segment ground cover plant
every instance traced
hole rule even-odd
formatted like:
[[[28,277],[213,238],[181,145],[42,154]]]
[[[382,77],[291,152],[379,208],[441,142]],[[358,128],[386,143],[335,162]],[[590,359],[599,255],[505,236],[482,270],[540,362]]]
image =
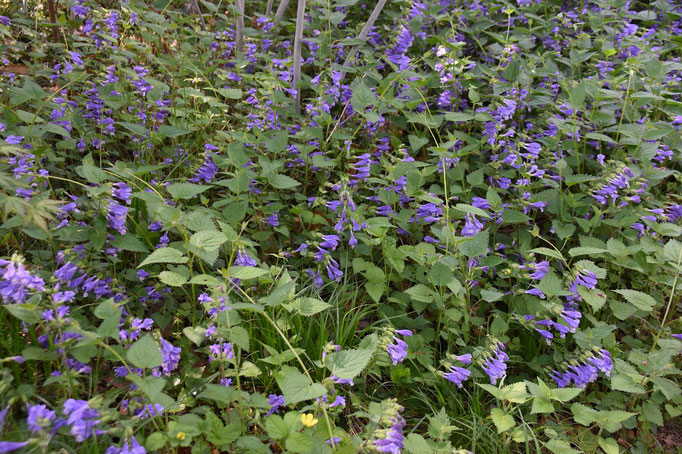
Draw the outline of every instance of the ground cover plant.
[[[0,452],[179,453],[255,452],[564,453],[674,452],[680,447],[682,318],[679,308],[682,265],[682,135],[682,5],[677,1],[440,0],[414,1],[302,0],[283,2],[69,0],[65,2],[0,2],[0,292],[3,335],[0,340]]]

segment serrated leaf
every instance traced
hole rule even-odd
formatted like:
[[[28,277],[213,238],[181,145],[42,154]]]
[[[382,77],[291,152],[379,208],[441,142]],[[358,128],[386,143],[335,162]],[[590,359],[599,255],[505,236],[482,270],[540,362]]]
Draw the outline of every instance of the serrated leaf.
[[[206,251],[214,251],[219,249],[221,245],[225,243],[227,240],[226,236],[222,233],[216,230],[203,230],[193,234],[190,239],[190,243],[196,247]]]
[[[335,352],[328,355],[326,362],[327,366],[332,373],[342,379],[351,379],[357,377],[365,368],[375,353],[375,349],[365,349],[343,350],[339,352]]]
[[[159,280],[163,283],[167,285],[176,287],[187,283],[188,278],[179,273],[171,271],[162,271],[159,275]]]
[[[276,189],[288,189],[299,186],[301,183],[294,179],[285,175],[279,174],[272,174],[267,177],[268,182]]]
[[[646,400],[642,405],[642,415],[649,421],[659,426],[663,426],[664,422],[662,413],[660,409],[659,405],[651,400]]]
[[[516,423],[512,415],[505,414],[503,410],[499,408],[494,408],[491,412],[491,418],[495,425],[499,434],[504,432],[514,427]]]
[[[651,311],[655,307],[656,303],[653,297],[640,291],[625,289],[613,290],[615,292],[621,295],[630,303],[639,309],[643,311]]]
[[[275,375],[276,380],[284,396],[285,405],[292,404],[308,400],[314,399],[321,396],[327,392],[326,388],[322,385],[318,383],[310,383],[309,379],[295,368],[288,366],[283,366],[281,371]]]
[[[309,297],[302,297],[292,301],[291,306],[300,314],[304,316],[311,316],[316,314],[332,306],[331,305],[318,299]]]
[[[193,131],[177,127],[167,125],[163,125],[159,127],[158,132],[161,136],[169,138],[177,137],[183,135],[191,133]]]
[[[575,422],[585,426],[589,426],[598,420],[599,416],[599,412],[583,404],[579,403],[574,403],[571,407],[571,411],[574,417]]]
[[[149,248],[144,244],[144,242],[135,235],[131,233],[121,236],[117,235],[111,245],[122,250],[134,252],[148,252]]]
[[[228,278],[233,278],[245,280],[254,279],[269,273],[268,271],[261,268],[256,267],[240,266],[232,266],[227,270],[223,270],[224,277]]]
[[[137,268],[147,265],[155,263],[165,263],[182,264],[187,262],[188,258],[183,256],[182,252],[176,249],[169,247],[164,247],[155,250],[140,263]]]
[[[351,98],[351,104],[354,111],[360,113],[364,113],[366,108],[373,105],[376,101],[376,95],[361,81],[353,90]]]
[[[142,368],[153,368],[161,365],[163,361],[159,347],[156,341],[148,334],[147,334],[133,344],[127,352],[127,358],[135,367]]]
[[[192,183],[175,183],[170,185],[166,188],[169,193],[173,199],[177,200],[182,199],[190,199],[204,192],[210,188],[210,186],[194,184]]]

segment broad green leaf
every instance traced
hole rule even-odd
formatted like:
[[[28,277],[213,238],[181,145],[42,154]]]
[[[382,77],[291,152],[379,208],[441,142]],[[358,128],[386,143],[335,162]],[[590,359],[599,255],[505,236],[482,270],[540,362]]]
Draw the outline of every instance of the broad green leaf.
[[[232,266],[227,270],[223,270],[224,277],[228,278],[233,278],[245,280],[254,279],[269,273],[267,270],[260,268],[256,267],[240,266]]]
[[[294,179],[285,175],[279,174],[272,174],[267,177],[268,181],[274,188],[279,189],[288,189],[293,188],[300,185],[301,183]]]
[[[185,129],[177,127],[167,125],[163,125],[159,127],[158,132],[161,136],[172,138],[191,133],[192,131]]]
[[[651,311],[655,307],[656,303],[655,299],[649,295],[645,293],[639,291],[626,289],[622,289],[618,290],[613,290],[621,295],[630,303],[639,309],[646,312]]]
[[[190,239],[190,243],[196,247],[208,251],[213,251],[218,250],[221,245],[225,243],[227,239],[224,234],[216,230],[203,230],[193,234]]]
[[[116,235],[116,237],[111,245],[122,250],[134,252],[148,252],[149,248],[144,244],[144,242],[135,235],[131,233],[127,233],[126,235]]]
[[[188,277],[176,272],[170,271],[163,271],[159,274],[159,278],[161,282],[167,285],[176,287],[184,284],[188,282]]]
[[[332,374],[344,379],[352,379],[359,375],[369,363],[375,352],[375,349],[365,349],[343,350],[339,352],[332,353],[327,356],[326,364]]]
[[[167,263],[180,264],[188,262],[188,258],[183,256],[182,252],[176,249],[169,247],[163,247],[155,250],[140,263],[137,268],[147,265],[157,263]]]
[[[498,434],[502,433],[514,427],[516,423],[512,415],[505,414],[503,410],[499,408],[494,408],[491,412],[491,418],[497,428]]]
[[[281,371],[275,375],[276,380],[284,396],[285,405],[292,404],[317,398],[321,396],[327,392],[326,388],[322,385],[318,383],[310,383],[309,379],[297,369],[289,366],[283,366]]]
[[[298,311],[298,313],[304,316],[311,316],[316,314],[332,306],[331,305],[318,299],[309,297],[302,297],[298,298],[291,303],[291,307]]]
[[[373,105],[376,101],[376,95],[361,81],[353,90],[351,98],[351,104],[354,111],[360,113],[360,114],[364,113],[366,108]]]
[[[133,344],[127,352],[127,358],[133,366],[140,368],[153,368],[161,365],[163,361],[157,342],[148,334],[147,334]]]
[[[174,200],[183,199],[190,199],[204,192],[210,188],[210,186],[194,184],[192,183],[175,183],[170,185],[166,188],[169,193]]]

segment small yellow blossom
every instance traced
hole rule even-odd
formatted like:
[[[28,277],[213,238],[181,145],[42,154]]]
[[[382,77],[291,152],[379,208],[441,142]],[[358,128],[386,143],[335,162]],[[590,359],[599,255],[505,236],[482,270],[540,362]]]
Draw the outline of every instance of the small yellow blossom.
[[[314,418],[314,414],[305,413],[301,415],[301,421],[303,425],[307,427],[311,427],[317,424],[318,423],[318,419]]]
[[[176,436],[177,439],[181,441],[183,441],[185,439],[186,435],[184,432],[178,432]]]

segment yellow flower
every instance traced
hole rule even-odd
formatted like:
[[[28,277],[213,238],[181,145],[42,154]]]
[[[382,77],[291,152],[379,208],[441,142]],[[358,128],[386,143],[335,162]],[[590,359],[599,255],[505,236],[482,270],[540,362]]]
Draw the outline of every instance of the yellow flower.
[[[314,414],[305,413],[301,415],[301,421],[303,425],[307,427],[311,427],[317,424],[318,423],[318,419],[314,418]]]
[[[178,432],[176,436],[177,439],[181,441],[183,441],[185,439],[186,435],[184,432]]]

